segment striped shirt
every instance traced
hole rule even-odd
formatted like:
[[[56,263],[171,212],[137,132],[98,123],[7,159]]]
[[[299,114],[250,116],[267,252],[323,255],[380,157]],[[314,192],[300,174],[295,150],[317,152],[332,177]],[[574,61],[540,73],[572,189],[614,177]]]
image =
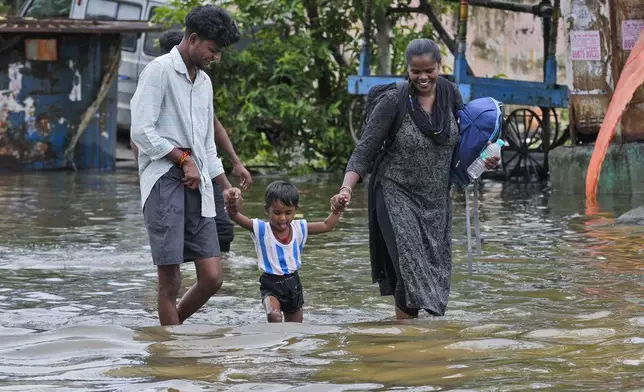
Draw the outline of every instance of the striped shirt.
[[[291,222],[291,240],[289,244],[284,244],[277,240],[273,233],[269,223],[263,221],[258,219],[253,219],[253,229],[251,236],[255,244],[258,257],[258,267],[262,271],[272,275],[282,275],[291,274],[297,271],[301,266],[301,255],[308,236],[307,224],[306,220],[296,220]]]
[[[146,66],[140,75],[136,91],[131,101],[131,138],[139,149],[138,161],[139,165],[141,200],[143,207],[154,185],[175,163],[163,158],[176,147],[192,148],[193,158],[201,174],[200,190],[202,206],[201,216],[213,218],[216,214],[213,186],[211,180],[224,172],[221,160],[218,158],[214,141],[214,120],[213,91],[210,79],[204,71],[198,70],[194,83],[189,79],[188,70],[176,46],[170,53],[156,58]]]

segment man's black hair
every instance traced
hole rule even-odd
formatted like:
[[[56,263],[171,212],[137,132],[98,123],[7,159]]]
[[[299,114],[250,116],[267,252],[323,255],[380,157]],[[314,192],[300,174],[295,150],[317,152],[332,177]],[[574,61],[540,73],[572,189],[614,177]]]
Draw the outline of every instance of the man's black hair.
[[[209,4],[209,5],[194,7],[188,14],[185,19],[186,31],[186,36],[190,36],[192,33],[196,33],[199,38],[203,40],[212,40],[220,48],[224,48],[237,42],[240,38],[240,34],[236,23],[228,13],[221,8]]]
[[[177,46],[182,40],[185,33],[181,30],[169,30],[161,35],[159,38],[159,44],[162,54],[166,54],[170,52],[174,46]]]
[[[273,202],[278,201],[282,203],[283,205],[297,208],[299,205],[299,192],[297,188],[290,183],[283,181],[275,181],[267,186],[265,196],[265,207],[267,208],[271,206]]]

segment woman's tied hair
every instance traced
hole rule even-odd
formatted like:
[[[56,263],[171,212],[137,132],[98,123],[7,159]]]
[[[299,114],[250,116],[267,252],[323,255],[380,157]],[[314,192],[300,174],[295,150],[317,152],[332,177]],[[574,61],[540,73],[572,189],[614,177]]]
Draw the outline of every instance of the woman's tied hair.
[[[185,18],[186,32],[186,37],[194,33],[202,40],[212,40],[220,48],[224,48],[238,42],[240,38],[240,34],[236,23],[230,15],[223,9],[209,4],[209,5],[194,7]]]
[[[407,65],[411,63],[411,58],[418,56],[429,55],[435,61],[440,63],[442,61],[442,57],[439,46],[433,40],[424,38],[426,39],[415,39],[411,41],[408,45],[406,49],[405,54]]]

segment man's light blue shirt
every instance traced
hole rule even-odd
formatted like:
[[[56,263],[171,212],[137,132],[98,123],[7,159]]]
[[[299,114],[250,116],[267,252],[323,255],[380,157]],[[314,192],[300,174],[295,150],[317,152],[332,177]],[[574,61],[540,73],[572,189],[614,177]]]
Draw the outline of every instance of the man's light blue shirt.
[[[187,68],[176,46],[171,52],[155,59],[146,66],[140,75],[136,91],[131,101],[131,139],[139,149],[138,157],[142,205],[143,207],[154,185],[175,164],[164,157],[176,147],[192,148],[192,156],[201,174],[200,190],[202,202],[202,217],[214,217],[216,213],[211,178],[215,178],[224,172],[221,161],[217,155],[214,139],[214,113],[212,84],[208,75],[203,70],[198,70],[194,83],[190,80]]]

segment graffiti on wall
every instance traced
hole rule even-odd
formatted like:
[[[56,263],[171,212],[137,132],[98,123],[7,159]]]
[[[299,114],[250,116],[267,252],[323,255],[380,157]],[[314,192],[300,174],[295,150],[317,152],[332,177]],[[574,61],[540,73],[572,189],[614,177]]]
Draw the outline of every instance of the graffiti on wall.
[[[69,95],[69,99],[73,102],[82,100],[81,91],[81,76],[79,71],[77,67],[73,61],[69,60],[68,66],[74,73],[72,85],[72,89]]]
[[[50,120],[51,115],[56,113],[48,113],[48,110],[38,110],[38,95],[32,96],[24,93],[29,90],[24,88],[25,78],[25,71],[29,72],[31,66],[28,61],[9,64],[8,69],[9,84],[8,89],[0,90],[0,166],[7,168],[54,161],[60,156],[56,150],[61,150],[65,141],[69,123],[64,117],[54,117]],[[70,101],[80,101],[81,95],[80,74],[76,68],[71,69],[78,77],[73,78],[69,97]],[[44,106],[48,106],[47,102],[42,104]]]

